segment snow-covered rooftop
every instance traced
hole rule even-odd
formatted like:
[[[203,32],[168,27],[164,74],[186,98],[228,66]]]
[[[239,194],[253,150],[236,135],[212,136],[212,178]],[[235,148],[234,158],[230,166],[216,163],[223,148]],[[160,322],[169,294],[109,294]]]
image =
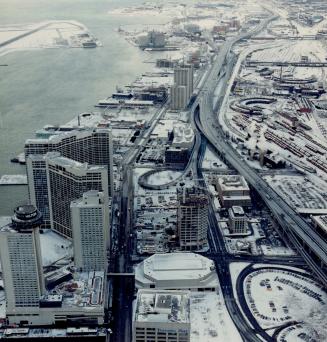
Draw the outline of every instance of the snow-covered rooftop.
[[[218,176],[218,183],[220,188],[222,192],[229,191],[237,190],[238,191],[249,191],[249,188],[246,181],[243,176],[235,175],[226,175],[222,176]]]
[[[155,254],[145,260],[137,266],[135,270],[136,278],[136,286],[140,288],[146,288],[154,285],[157,288],[167,289],[171,288],[186,289],[211,288],[215,289],[220,285],[215,270],[214,262],[198,254],[192,253],[167,253],[165,254]]]
[[[174,323],[189,323],[189,300],[189,292],[185,291],[162,291],[144,290],[140,290],[137,295],[135,316],[134,320],[140,322]]]

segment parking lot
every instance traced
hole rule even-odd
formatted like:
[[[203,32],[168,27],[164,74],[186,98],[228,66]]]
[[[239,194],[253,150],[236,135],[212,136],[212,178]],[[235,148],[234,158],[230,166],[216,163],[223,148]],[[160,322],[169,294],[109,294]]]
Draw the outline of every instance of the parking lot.
[[[297,272],[291,270],[279,268],[262,268],[248,274],[244,280],[244,292],[246,303],[252,314],[262,328],[268,328],[277,327],[288,322],[301,318],[304,320],[309,313],[311,308],[317,309],[326,310],[327,296],[319,284],[308,277],[305,273]]]

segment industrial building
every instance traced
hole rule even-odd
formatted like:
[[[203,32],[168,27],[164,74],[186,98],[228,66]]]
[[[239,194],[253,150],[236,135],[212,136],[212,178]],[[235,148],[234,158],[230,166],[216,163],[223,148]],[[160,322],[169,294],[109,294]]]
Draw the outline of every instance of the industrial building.
[[[311,218],[314,225],[317,231],[325,238],[327,237],[327,215],[312,215]]]

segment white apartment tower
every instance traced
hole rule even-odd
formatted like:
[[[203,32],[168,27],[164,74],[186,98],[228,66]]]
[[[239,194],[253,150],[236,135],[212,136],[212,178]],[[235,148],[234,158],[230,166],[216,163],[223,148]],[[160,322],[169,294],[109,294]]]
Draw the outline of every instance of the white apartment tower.
[[[193,83],[194,73],[193,64],[187,65],[179,66],[174,69],[174,84],[171,88],[171,109],[176,110],[180,110],[184,109],[187,105],[192,95],[194,86]]]
[[[46,171],[46,164],[44,155],[30,155],[26,160],[26,166],[28,183],[29,195],[31,204],[38,208],[42,214],[43,218],[43,224],[50,227],[50,217],[49,206],[48,191]]]
[[[189,65],[185,65],[177,67],[174,70],[174,84],[177,86],[185,86],[186,88],[186,95],[188,100],[189,100],[193,92],[193,84],[194,72],[193,65],[191,64]]]
[[[74,253],[74,258],[75,266],[83,271],[105,271],[107,268],[107,250],[109,247],[109,204],[103,193],[95,190],[91,190],[83,194],[83,197],[77,200],[71,202],[70,208],[71,210],[72,230]]]
[[[51,227],[53,229],[65,237],[72,238],[72,227],[70,206],[71,202],[80,198],[86,192],[90,190],[96,190],[102,192],[105,199],[109,199],[108,188],[108,175],[107,168],[103,166],[93,166],[86,163],[82,163],[63,157],[57,152],[50,152],[45,156],[46,164],[47,180],[49,199],[49,207]]]
[[[3,228],[0,233],[0,257],[7,303],[6,313],[8,317],[16,314],[16,311],[23,312],[28,312],[28,308],[35,307],[39,307],[39,300],[45,289],[43,274],[39,230],[42,220],[42,215],[33,205],[24,205],[16,208],[11,225]]]
[[[50,220],[49,200],[47,190],[46,164],[44,156],[47,152],[58,152],[64,157],[83,163],[87,163],[91,165],[106,166],[108,175],[108,190],[109,196],[112,196],[114,191],[113,182],[113,150],[111,129],[102,128],[92,129],[84,128],[63,133],[53,135],[45,139],[41,138],[28,139],[25,143],[25,152],[30,202],[40,210],[43,216],[44,224],[50,226]]]
[[[179,86],[175,85],[171,87],[171,109],[174,110],[180,110],[184,109],[187,105],[188,101],[187,94],[187,90],[186,86]]]
[[[207,195],[197,188],[181,187],[177,189],[177,198],[178,202],[177,215],[178,235],[180,246],[182,250],[198,250],[204,248],[207,244],[208,216],[208,199]]]

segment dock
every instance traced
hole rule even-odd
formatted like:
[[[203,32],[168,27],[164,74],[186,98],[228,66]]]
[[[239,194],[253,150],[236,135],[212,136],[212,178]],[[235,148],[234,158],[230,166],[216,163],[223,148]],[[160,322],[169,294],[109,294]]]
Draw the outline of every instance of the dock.
[[[27,176],[22,174],[14,175],[3,175],[0,179],[0,184],[1,186],[8,185],[27,185]]]

